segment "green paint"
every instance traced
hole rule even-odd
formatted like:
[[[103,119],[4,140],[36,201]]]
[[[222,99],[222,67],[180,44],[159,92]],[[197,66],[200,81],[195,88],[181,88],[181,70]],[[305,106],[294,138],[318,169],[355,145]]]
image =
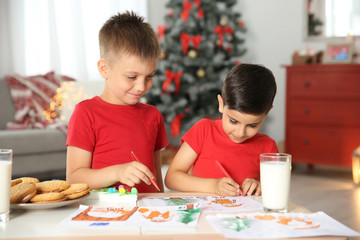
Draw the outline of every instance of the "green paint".
[[[222,227],[239,232],[245,229],[250,227],[251,225],[251,220],[246,218],[225,218],[221,220]]]
[[[174,198],[171,198],[167,199],[163,199],[166,203],[166,205],[170,206],[185,205],[189,205],[199,202],[198,200],[194,199],[182,199]]]
[[[180,215],[180,222],[187,224],[197,219],[197,215],[200,214],[200,208],[195,209],[179,210],[178,211]]]

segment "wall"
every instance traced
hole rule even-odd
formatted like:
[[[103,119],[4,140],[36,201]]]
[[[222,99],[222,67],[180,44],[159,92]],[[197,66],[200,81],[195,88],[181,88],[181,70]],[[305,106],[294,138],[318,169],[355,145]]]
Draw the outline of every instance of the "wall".
[[[272,70],[277,82],[278,91],[274,103],[274,107],[270,112],[266,121],[264,132],[273,138],[278,142],[283,141],[285,137],[285,87],[286,89],[285,78],[286,73],[282,65],[287,65],[291,63],[291,56],[294,50],[303,48],[302,36],[303,5],[301,0],[294,1],[280,0],[265,1],[259,0],[240,0],[235,7],[242,15],[242,17],[248,29],[247,36],[245,44],[248,50],[247,54],[244,57],[243,61],[251,63],[261,64]]]

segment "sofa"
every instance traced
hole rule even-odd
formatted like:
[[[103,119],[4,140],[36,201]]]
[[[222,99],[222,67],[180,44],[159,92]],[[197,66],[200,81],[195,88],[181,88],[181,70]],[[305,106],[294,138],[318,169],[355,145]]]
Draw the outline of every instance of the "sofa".
[[[25,176],[35,177],[46,180],[56,178],[65,178],[66,168],[66,135],[62,132],[56,129],[36,129],[14,130],[6,130],[7,123],[14,120],[15,109],[9,88],[4,78],[0,78],[0,148],[8,148],[13,149],[13,163],[12,174],[13,178]]]

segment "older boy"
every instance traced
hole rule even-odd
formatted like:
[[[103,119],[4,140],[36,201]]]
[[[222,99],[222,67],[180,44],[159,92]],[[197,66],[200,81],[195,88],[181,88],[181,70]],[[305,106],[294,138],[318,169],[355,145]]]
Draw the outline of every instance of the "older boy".
[[[83,101],[77,105],[71,117],[69,124],[67,143],[67,180],[73,183],[80,182],[87,183],[91,189],[99,189],[110,186],[127,185],[127,188],[134,186],[141,192],[156,192],[155,187],[151,184],[149,179],[155,179],[163,192],[160,150],[168,144],[162,116],[154,106],[139,103],[139,99],[151,88],[161,50],[156,35],[151,26],[133,13],[126,12],[112,17],[104,24],[99,33],[100,59],[97,64],[99,72],[105,80],[105,86],[101,95],[88,100]],[[141,161],[133,161],[130,154],[133,150]]]

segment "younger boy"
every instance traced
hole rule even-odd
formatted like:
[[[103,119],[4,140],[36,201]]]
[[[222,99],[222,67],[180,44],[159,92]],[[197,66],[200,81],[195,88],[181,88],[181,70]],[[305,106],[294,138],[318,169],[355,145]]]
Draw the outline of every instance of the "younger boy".
[[[91,99],[80,102],[76,107],[69,122],[67,145],[67,180],[73,183],[81,182],[89,185],[91,189],[100,189],[106,187],[123,185],[127,188],[135,186],[139,192],[156,192],[156,188],[151,183],[149,179],[155,179],[159,187],[163,191],[160,150],[168,144],[162,116],[154,106],[139,103],[139,99],[151,88],[161,50],[155,33],[149,24],[144,22],[142,17],[138,17],[133,13],[126,12],[112,17],[104,24],[99,33],[100,59],[97,64],[99,72],[105,80],[105,86],[102,94]],[[131,157],[132,150],[141,161],[134,161]]]
[[[219,111],[222,115],[222,119],[217,120],[203,119],[194,125],[181,139],[182,144],[170,166],[166,175],[165,184],[170,189],[181,191],[202,192],[214,193],[220,195],[237,196],[240,188],[245,195],[260,195],[261,191],[260,182],[260,171],[259,154],[264,153],[278,152],[275,142],[266,135],[258,133],[266,117],[272,106],[276,91],[276,84],[272,72],[266,68],[258,65],[248,64],[242,64],[232,68],[225,78],[221,96],[217,96],[219,104]],[[231,178],[226,177],[215,161],[218,161],[229,174]],[[187,172],[193,167],[192,176]]]

